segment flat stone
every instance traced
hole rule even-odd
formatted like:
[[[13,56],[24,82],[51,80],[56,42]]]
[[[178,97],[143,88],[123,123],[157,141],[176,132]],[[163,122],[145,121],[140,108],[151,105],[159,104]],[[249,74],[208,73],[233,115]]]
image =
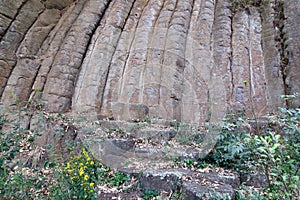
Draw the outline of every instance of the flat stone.
[[[137,130],[135,134],[134,133],[134,137],[140,138],[144,138],[148,140],[150,140],[154,142],[162,144],[166,142],[167,141],[169,141],[176,136],[177,132],[177,131],[170,129],[172,130],[166,130],[151,128],[145,128],[143,129]]]
[[[135,146],[135,142],[133,140],[123,139],[113,139],[111,140],[114,145],[117,145],[115,146],[123,150],[128,151],[133,150]]]
[[[188,173],[189,172],[184,170],[178,169],[161,169],[159,170],[151,170],[143,172],[141,178],[140,177],[141,186],[143,189],[150,190],[169,191],[167,192],[176,190],[178,186],[181,186],[181,182],[180,177]]]
[[[211,183],[206,185],[190,182],[184,182],[182,186],[183,190],[183,199],[196,200],[210,200],[225,199],[234,200],[235,198],[235,192],[233,188],[229,185],[223,184],[218,184],[212,185]]]
[[[241,183],[246,186],[252,186],[258,188],[262,188],[268,185],[267,179],[265,175],[264,174],[254,173],[256,174],[250,173],[241,173],[240,180],[241,178]]]
[[[111,120],[100,120],[99,123],[100,126],[106,128],[106,129],[115,130],[119,129],[126,132],[133,132],[140,127],[144,126],[144,125],[137,123],[123,121]]]
[[[202,178],[214,182],[222,182],[222,183],[230,185],[231,187],[235,189],[239,187],[240,183],[240,179],[238,174],[236,173],[224,173],[211,172],[207,173],[198,173],[197,178],[198,176],[200,180]]]

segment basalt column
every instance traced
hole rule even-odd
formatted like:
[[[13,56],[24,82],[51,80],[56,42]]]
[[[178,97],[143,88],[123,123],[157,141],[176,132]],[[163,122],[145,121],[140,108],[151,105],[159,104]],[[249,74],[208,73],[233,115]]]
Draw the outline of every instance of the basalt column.
[[[171,120],[194,122],[216,121],[224,116],[227,111],[244,110],[248,116],[259,116],[275,111],[282,106],[290,106],[299,107],[299,97],[291,103],[281,99],[279,95],[296,94],[300,89],[300,53],[299,48],[300,42],[299,31],[300,1],[296,0],[287,1],[271,0],[266,4],[252,5],[245,8],[233,9],[231,0],[86,0],[18,0],[14,1],[4,0],[0,2],[0,94],[1,102],[8,106],[24,101],[33,100],[41,101],[50,112],[62,112],[84,113],[91,116],[106,117],[125,120],[136,118],[156,117]]]

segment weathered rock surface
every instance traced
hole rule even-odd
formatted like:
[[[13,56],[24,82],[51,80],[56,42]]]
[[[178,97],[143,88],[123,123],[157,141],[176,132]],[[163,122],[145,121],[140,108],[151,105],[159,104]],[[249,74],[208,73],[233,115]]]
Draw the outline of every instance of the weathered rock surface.
[[[250,116],[253,110],[259,115],[276,110],[278,106],[284,106],[285,102],[280,99],[280,95],[296,93],[300,91],[300,38],[299,34],[300,4],[298,0],[289,0],[283,1],[271,0],[269,5],[236,11],[231,11],[231,0],[186,0],[182,1],[168,0],[130,0],[126,1],[106,0],[49,0],[45,1],[35,0],[2,0],[0,4],[0,97],[5,105],[11,105],[17,101],[25,101],[33,99],[42,99],[49,111],[70,111],[94,114],[125,120],[143,117],[156,117],[196,122],[213,121],[223,116],[227,110],[244,108]],[[300,103],[299,98],[292,105],[298,107]]]
[[[159,124],[149,124],[145,122],[136,123],[130,122],[101,120],[93,125],[84,127],[78,130],[78,136],[85,146],[91,150],[94,154],[94,156],[104,164],[118,169],[126,167],[135,168],[137,172],[147,169],[166,166],[170,165],[175,158],[181,160],[187,159],[196,161],[206,155],[207,151],[210,151],[213,145],[209,146],[208,149],[201,149],[200,141],[198,141],[199,147],[188,145],[193,142],[193,138],[189,136],[189,132],[181,135],[172,127]]]
[[[241,184],[245,184],[243,180],[240,180],[240,176],[236,173],[230,172],[219,172],[211,170],[195,171],[187,169],[160,169],[143,171],[139,177],[140,185],[143,190],[154,190],[170,192],[175,191],[182,187],[181,194],[181,199],[192,199],[196,200],[205,199],[209,200],[216,199],[235,199],[236,195],[236,190]],[[261,180],[257,179],[253,175],[253,181],[256,181],[255,187],[261,187]],[[127,170],[123,172],[128,173]]]

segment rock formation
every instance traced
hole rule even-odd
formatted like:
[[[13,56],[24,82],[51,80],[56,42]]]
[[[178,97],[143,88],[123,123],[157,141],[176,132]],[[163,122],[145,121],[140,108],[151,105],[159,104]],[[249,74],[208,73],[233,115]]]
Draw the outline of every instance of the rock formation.
[[[300,91],[300,27],[300,0],[290,0],[286,1],[272,0],[264,6],[253,6],[243,9],[233,10],[230,0],[112,0],[4,0],[0,2],[0,100],[6,105],[40,98],[51,112],[75,112],[93,114],[127,120],[132,118],[151,117],[197,122],[219,119],[227,110],[245,109],[250,116],[254,110],[257,116],[274,111],[280,106],[285,106],[286,102],[280,99],[280,95],[296,93]],[[299,108],[300,102],[297,98],[292,105]]]

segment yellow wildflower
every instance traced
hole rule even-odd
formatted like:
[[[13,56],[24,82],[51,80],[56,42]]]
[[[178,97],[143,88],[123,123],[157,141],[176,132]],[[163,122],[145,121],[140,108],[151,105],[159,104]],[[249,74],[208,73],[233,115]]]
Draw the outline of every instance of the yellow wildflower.
[[[90,164],[93,165],[94,163],[94,161],[91,161]]]
[[[90,187],[94,187],[94,183],[92,181],[90,184]]]
[[[94,190],[90,190],[91,194],[93,191]]]
[[[68,173],[72,173],[74,171],[70,169],[69,171],[68,169]]]
[[[89,176],[88,178],[88,175],[85,175],[84,178],[85,181],[88,180]]]
[[[68,162],[67,164],[67,168],[70,168],[70,163]]]
[[[79,174],[81,177],[84,173],[84,171],[82,170],[80,170]]]
[[[83,153],[87,159],[89,156],[88,154],[84,149]]]
[[[80,167],[83,166],[83,163],[80,163],[79,165]]]

